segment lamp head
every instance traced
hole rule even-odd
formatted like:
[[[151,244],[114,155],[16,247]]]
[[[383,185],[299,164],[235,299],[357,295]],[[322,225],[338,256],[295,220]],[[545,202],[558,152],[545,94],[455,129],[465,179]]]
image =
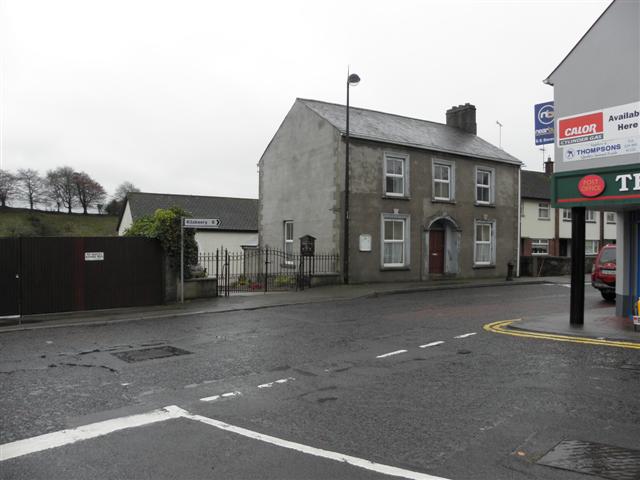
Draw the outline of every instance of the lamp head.
[[[360,78],[357,74],[353,73],[348,76],[348,85],[356,86],[360,82]]]

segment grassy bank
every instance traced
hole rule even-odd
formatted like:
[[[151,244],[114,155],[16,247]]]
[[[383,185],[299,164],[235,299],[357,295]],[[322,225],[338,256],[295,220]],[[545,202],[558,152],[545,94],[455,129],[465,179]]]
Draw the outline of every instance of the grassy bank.
[[[21,236],[115,236],[118,218],[113,216],[90,214],[86,215],[75,213],[70,214],[23,209],[19,208],[0,207],[0,237]]]

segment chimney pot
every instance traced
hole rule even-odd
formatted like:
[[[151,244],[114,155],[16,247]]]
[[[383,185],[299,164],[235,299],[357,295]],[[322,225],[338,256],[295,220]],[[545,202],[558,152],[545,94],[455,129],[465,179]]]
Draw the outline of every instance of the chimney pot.
[[[449,126],[460,129],[468,133],[477,134],[476,113],[476,107],[468,102],[463,105],[453,106],[448,110],[446,112],[446,124]]]

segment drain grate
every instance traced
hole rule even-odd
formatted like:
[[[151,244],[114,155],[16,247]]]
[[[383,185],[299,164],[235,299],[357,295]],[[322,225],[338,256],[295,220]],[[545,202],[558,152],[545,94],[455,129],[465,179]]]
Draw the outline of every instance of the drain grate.
[[[190,354],[193,352],[191,352],[171,346],[164,346],[160,347],[157,347],[133,350],[111,353],[116,357],[128,363],[132,363],[168,357]]]
[[[543,465],[586,474],[594,475],[613,480],[640,480],[640,450],[625,449],[620,447],[577,440],[567,440],[560,442],[536,463]]]

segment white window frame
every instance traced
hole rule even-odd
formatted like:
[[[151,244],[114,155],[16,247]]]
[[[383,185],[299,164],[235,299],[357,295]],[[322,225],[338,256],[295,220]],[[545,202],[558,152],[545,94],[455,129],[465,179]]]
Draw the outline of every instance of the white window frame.
[[[570,222],[572,218],[571,211],[571,209],[562,209],[562,217],[563,221],[568,222]]]
[[[551,214],[551,210],[550,203],[548,202],[539,202],[538,205],[538,219],[541,220],[550,220]],[[546,216],[542,216],[541,213],[542,211],[546,211]]]
[[[585,211],[585,222],[592,223],[596,223],[596,219],[595,210],[587,209]]]
[[[531,239],[531,254],[535,256],[549,255],[549,239]],[[546,250],[543,252],[533,252],[536,248],[538,249],[543,248]]]
[[[616,224],[616,212],[605,212],[606,223],[609,224]],[[609,217],[610,215],[612,216],[612,220],[611,221]]]
[[[384,152],[383,167],[383,192],[384,196],[395,197],[409,197],[409,155],[392,152]],[[389,192],[387,189],[387,177],[402,178],[402,192]],[[392,174],[388,173],[387,166],[389,159],[398,160],[402,161],[402,175]]]
[[[476,220],[474,223],[474,237],[473,252],[474,266],[495,266],[496,244],[496,221]],[[479,261],[477,257],[477,247],[479,243],[490,245],[490,257],[489,261]],[[489,226],[489,242],[484,241],[479,242],[477,237],[478,226]]]
[[[481,205],[493,205],[495,202],[495,169],[488,167],[480,166],[476,166],[475,171],[475,200],[476,204]],[[488,174],[488,178],[489,182],[488,185],[478,183],[478,175],[480,172]],[[478,197],[478,191],[480,188],[488,190],[488,200],[480,200]]]
[[[585,255],[597,255],[598,252],[599,242],[598,240],[585,240]],[[591,247],[590,249],[586,246],[591,245],[592,249]]]
[[[407,268],[410,264],[410,216],[405,214],[390,214],[384,213],[381,214],[380,235],[380,260],[381,268],[385,269],[402,268]],[[385,237],[385,221],[403,221],[403,237],[402,241],[403,245],[403,258],[401,263],[385,263],[384,254],[384,247],[386,242]]]
[[[432,164],[432,201],[438,201],[451,202],[455,201],[455,162],[449,160],[433,159]],[[447,167],[449,171],[449,177],[448,181],[436,179],[435,172],[437,166]],[[441,184],[449,184],[449,197],[440,197],[436,196],[436,183]]]
[[[293,256],[294,252],[294,220],[285,220],[283,223],[283,251],[285,258],[285,262],[289,264],[293,264],[293,259],[288,257]],[[291,228],[290,231],[291,235],[291,239],[287,237],[287,228],[290,224]],[[292,251],[288,252],[287,250],[288,245]]]

